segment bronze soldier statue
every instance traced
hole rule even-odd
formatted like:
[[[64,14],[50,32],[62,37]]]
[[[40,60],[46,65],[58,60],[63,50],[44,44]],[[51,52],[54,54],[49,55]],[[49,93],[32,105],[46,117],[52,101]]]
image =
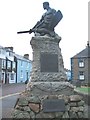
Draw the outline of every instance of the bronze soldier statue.
[[[46,34],[47,34],[52,37],[56,36],[55,35],[55,31],[54,30],[55,26],[59,23],[63,16],[60,10],[56,11],[55,9],[50,8],[49,3],[50,2],[45,2],[43,3],[43,7],[46,11],[47,10],[42,16],[40,20],[41,21],[38,21],[34,27],[28,31],[25,31],[17,32],[18,34],[21,33],[30,33],[30,35],[33,31],[35,34],[36,36],[37,34],[35,33],[39,33],[40,36],[42,36]]]

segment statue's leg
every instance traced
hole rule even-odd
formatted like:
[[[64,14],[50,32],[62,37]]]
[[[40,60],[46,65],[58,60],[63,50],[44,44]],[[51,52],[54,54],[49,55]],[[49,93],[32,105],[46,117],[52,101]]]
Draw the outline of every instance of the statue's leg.
[[[52,30],[49,26],[49,24],[43,22],[42,21],[39,25],[37,21],[37,25],[36,23],[35,27],[33,27],[32,32],[37,33],[38,33],[42,36],[46,34],[47,34],[52,37],[56,36],[55,35],[54,29],[52,27]]]
[[[42,36],[46,34],[47,34],[52,37],[56,36],[55,35],[55,32],[53,31],[48,30],[44,28],[37,28],[39,29],[36,28],[31,31],[34,32],[35,34],[35,32],[40,34]]]

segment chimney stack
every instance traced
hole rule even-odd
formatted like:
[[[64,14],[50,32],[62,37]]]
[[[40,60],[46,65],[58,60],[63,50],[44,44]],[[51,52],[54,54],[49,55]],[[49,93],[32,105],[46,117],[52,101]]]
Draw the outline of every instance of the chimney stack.
[[[13,47],[5,47],[7,49],[11,49],[9,50],[13,51]]]
[[[24,54],[24,58],[29,59],[29,54]]]

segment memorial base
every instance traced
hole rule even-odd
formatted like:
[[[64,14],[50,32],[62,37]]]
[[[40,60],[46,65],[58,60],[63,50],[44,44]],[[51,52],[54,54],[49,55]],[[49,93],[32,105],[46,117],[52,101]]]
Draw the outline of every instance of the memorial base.
[[[12,118],[23,118],[23,119],[25,118],[30,119],[30,118],[35,120],[40,118],[44,119],[45,118],[53,119],[68,118],[88,118],[87,113],[89,111],[85,111],[85,104],[81,96],[77,95],[66,95],[62,94],[58,95],[60,94],[48,95],[49,94],[45,95],[45,94],[40,96],[32,94],[32,91],[26,91],[26,92],[21,94],[20,98],[19,98],[15,107],[15,109],[12,115]]]
[[[77,95],[74,94],[74,87],[68,82],[66,82],[67,78],[65,72],[62,54],[61,55],[61,50],[59,47],[59,43],[61,39],[57,34],[54,38],[46,36],[37,36],[32,38],[30,43],[32,47],[33,51],[33,60],[32,65],[31,80],[27,85],[26,91],[23,93],[22,93],[20,97],[17,101],[14,112],[12,116],[14,118],[25,118],[29,119],[31,118],[35,120],[35,119],[40,118],[44,119],[45,118],[53,119],[60,118],[87,118],[85,110],[85,104],[81,96]]]

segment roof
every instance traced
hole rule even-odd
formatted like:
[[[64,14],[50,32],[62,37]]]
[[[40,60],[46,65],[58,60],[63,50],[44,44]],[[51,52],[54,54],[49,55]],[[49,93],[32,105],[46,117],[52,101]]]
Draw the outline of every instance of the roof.
[[[90,46],[87,46],[86,48],[71,58],[89,58],[90,56]]]
[[[13,55],[17,58],[17,59],[29,62],[31,62],[31,60],[27,59],[20,55],[16,54]]]

